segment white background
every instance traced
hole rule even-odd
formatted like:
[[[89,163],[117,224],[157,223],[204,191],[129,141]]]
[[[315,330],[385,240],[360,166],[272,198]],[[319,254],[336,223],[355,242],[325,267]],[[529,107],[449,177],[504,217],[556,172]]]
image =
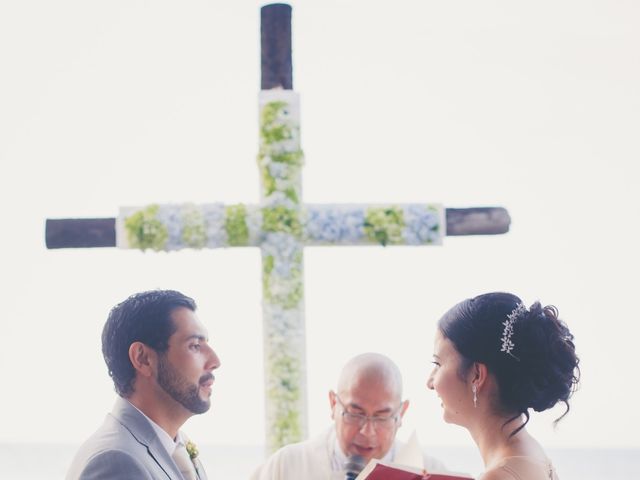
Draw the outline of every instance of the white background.
[[[491,290],[511,290],[528,302],[553,303],[574,332],[584,378],[569,415],[554,432],[550,425],[561,409],[533,418],[531,430],[547,446],[637,447],[639,419],[637,373],[639,236],[638,135],[640,124],[640,3],[631,0],[449,1],[293,1],[294,87],[301,95],[305,201],[317,203],[376,202],[441,202],[448,207],[505,206],[513,217],[511,232],[504,236],[446,238],[442,248],[310,248],[305,251],[310,432],[319,433],[329,422],[327,391],[333,388],[341,365],[354,354],[370,350],[384,352],[396,360],[405,374],[405,393],[412,403],[401,436],[416,428],[424,445],[468,445],[471,440],[463,429],[442,423],[439,401],[424,385],[429,371],[435,322],[444,311],[461,299]],[[1,218],[0,279],[0,442],[80,442],[96,428],[115,398],[100,352],[99,334],[110,307],[133,292],[157,287],[178,289],[195,298],[222,361],[210,413],[189,421],[190,436],[211,444],[262,444],[264,425],[259,251],[255,249],[145,253],[113,249],[45,250],[45,218],[115,217],[120,205],[144,205],[155,202],[257,202],[257,92],[259,88],[259,5],[254,1],[6,0],[0,4],[0,214]]]

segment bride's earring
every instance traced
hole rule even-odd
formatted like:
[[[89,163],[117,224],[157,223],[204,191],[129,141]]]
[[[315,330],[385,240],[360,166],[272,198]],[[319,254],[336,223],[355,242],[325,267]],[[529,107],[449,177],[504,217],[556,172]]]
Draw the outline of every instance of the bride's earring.
[[[472,384],[473,400],[474,408],[477,408],[477,388],[476,384]]]

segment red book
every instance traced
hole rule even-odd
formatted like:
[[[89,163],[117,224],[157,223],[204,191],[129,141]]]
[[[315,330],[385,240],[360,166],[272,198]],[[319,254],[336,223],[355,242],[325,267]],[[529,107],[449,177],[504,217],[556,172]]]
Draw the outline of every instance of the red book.
[[[425,472],[421,469],[397,464],[383,462],[373,459],[358,476],[356,480],[427,480],[474,480],[471,476],[449,472]]]

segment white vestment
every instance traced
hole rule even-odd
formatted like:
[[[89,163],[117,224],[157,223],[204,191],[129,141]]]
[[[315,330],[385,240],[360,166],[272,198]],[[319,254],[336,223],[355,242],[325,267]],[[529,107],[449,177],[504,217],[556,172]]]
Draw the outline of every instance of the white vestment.
[[[264,465],[251,475],[251,480],[345,480],[346,474],[345,470],[334,471],[332,467],[336,445],[335,429],[332,427],[322,434],[307,441],[288,445],[280,449],[268,458]],[[443,463],[424,454],[424,465],[427,471],[445,471]],[[395,450],[402,447],[402,442],[395,441]]]

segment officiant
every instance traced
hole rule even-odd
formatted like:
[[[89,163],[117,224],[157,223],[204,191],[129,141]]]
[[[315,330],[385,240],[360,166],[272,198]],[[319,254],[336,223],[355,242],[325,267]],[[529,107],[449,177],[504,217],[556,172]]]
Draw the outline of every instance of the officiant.
[[[364,465],[372,458],[393,462],[401,445],[395,438],[409,404],[409,400],[402,400],[402,376],[396,364],[386,356],[376,353],[364,353],[349,360],[340,373],[336,391],[329,391],[328,398],[333,424],[319,436],[306,441],[285,446],[268,458],[265,464],[254,473],[250,480],[282,480],[303,478],[307,480],[345,480],[348,463],[353,464],[354,456],[360,456]],[[440,462],[425,454],[424,465],[427,470],[445,470]]]

